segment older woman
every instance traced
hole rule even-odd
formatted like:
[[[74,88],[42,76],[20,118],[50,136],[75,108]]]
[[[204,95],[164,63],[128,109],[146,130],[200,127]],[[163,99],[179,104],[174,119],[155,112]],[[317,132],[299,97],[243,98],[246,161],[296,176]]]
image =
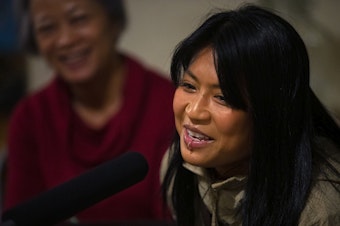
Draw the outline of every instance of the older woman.
[[[64,182],[108,160],[116,157],[129,150],[140,152],[148,160],[149,172],[144,181],[76,215],[76,222],[96,222],[139,219],[160,219],[164,218],[162,201],[160,193],[159,172],[160,161],[172,138],[174,131],[174,125],[171,106],[174,88],[170,81],[163,76],[145,67],[138,61],[117,50],[116,45],[125,27],[126,23],[123,1],[99,0],[31,0],[27,3],[33,38],[33,45],[55,72],[55,78],[47,86],[26,98],[18,105],[12,117],[9,133],[8,152],[8,171],[5,198],[5,209],[10,208],[38,194]]]

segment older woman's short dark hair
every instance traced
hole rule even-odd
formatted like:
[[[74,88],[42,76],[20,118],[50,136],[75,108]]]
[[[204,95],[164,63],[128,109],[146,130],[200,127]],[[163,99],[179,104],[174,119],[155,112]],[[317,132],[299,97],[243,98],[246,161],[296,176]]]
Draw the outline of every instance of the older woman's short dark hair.
[[[127,24],[127,19],[125,7],[123,0],[97,0],[98,3],[102,4],[105,9],[107,10],[109,15],[111,19],[117,23],[118,23],[122,30],[125,29],[125,28]]]

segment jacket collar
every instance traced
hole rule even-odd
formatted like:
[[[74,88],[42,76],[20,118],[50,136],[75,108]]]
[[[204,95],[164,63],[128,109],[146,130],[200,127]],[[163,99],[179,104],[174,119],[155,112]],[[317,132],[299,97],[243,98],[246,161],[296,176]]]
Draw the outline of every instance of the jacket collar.
[[[212,215],[212,220],[211,225],[214,226],[218,225],[218,222],[225,223],[231,225],[241,225],[241,218],[239,214],[238,214],[244,194],[244,188],[247,181],[247,176],[235,176],[222,181],[213,182],[208,170],[202,167],[195,166],[185,162],[182,166],[197,175],[198,181],[199,192],[202,199],[207,208]]]

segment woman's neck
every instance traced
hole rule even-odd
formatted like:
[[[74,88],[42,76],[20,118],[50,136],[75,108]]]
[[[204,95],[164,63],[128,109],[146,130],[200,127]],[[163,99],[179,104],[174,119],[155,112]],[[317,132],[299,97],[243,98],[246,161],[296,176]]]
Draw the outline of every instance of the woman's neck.
[[[117,63],[110,69],[111,73],[105,74],[100,74],[96,76],[93,80],[83,83],[79,84],[75,84],[70,87],[73,99],[73,106],[75,111],[83,120],[87,124],[91,127],[96,128],[100,128],[104,126],[107,122],[120,108],[122,104],[123,100],[123,96],[122,94],[124,85],[125,77],[125,70],[123,62],[119,60],[119,63]]]
[[[248,159],[243,159],[243,160],[233,164],[227,167],[219,168],[212,169],[211,173],[214,180],[219,181],[227,179],[231,177],[238,176],[243,176],[248,175],[249,169],[249,159],[247,158]]]

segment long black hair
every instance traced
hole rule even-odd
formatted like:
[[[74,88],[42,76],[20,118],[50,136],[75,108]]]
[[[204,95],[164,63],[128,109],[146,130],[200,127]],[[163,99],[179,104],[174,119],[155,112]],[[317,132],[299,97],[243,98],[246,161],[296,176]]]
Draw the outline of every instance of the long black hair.
[[[314,94],[309,85],[309,62],[308,55],[304,42],[293,27],[281,17],[263,8],[252,5],[247,5],[235,10],[219,12],[211,16],[196,30],[178,45],[173,55],[171,67],[171,76],[174,83],[178,87],[182,75],[199,52],[206,47],[210,47],[214,50],[215,65],[221,89],[228,104],[234,108],[246,111],[250,114],[253,122],[253,144],[247,184],[241,210],[243,225],[296,225],[308,197],[313,177],[313,169],[322,161],[326,162],[324,154],[317,147],[316,138],[322,136],[327,138],[340,149],[340,130],[338,126]],[[199,197],[196,177],[182,166],[183,160],[180,153],[179,136],[177,133],[171,149],[169,167],[163,185],[164,197],[170,191],[172,195],[169,201],[174,209],[178,225],[194,225],[196,215],[193,206]],[[340,175],[332,166],[328,164],[335,174]]]

